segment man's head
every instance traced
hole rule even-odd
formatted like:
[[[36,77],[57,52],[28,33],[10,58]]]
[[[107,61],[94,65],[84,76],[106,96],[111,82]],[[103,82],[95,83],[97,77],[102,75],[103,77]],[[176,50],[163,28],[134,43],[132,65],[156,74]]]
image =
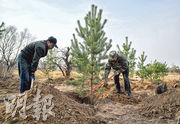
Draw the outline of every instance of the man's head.
[[[47,39],[48,49],[51,49],[55,47],[58,48],[57,44],[56,46],[57,41],[56,38],[55,38],[52,36]]]
[[[109,60],[112,61],[116,61],[117,59],[117,55],[119,54],[115,53],[117,52],[113,50],[113,52],[112,50],[109,54]]]

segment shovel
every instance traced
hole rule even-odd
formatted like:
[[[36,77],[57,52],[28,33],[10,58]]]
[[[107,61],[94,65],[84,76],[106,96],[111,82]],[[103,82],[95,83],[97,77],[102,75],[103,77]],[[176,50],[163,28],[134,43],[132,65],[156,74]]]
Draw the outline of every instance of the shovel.
[[[104,85],[104,82],[102,83],[98,86],[93,89],[92,92],[93,93],[98,89]],[[89,93],[83,98],[82,99],[83,102],[90,94],[91,96],[91,92]],[[111,76],[107,79],[108,81],[115,75],[113,75]],[[102,80],[101,79],[101,81],[102,81]]]
[[[31,90],[33,88],[34,84],[34,79],[32,79],[31,82]]]

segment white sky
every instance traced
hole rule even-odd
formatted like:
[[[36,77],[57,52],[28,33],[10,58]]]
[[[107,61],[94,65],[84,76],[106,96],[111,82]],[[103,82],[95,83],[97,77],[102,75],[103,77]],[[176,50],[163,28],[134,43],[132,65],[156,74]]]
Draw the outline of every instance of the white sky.
[[[46,39],[50,36],[55,36],[58,40],[58,46],[63,47],[70,46],[73,32],[74,33],[77,26],[77,20],[84,22],[84,18],[87,13],[90,9],[93,3],[98,6],[98,9],[103,9],[103,13],[102,15],[103,19],[109,19],[105,26],[105,31],[108,38],[113,40],[113,49],[117,50],[116,44],[122,45],[125,41],[125,36],[128,36],[130,41],[132,41],[132,45],[137,51],[136,57],[140,55],[144,50],[147,57],[147,61],[148,63],[156,59],[161,62],[165,62],[165,60],[170,67],[173,64],[180,66],[180,4],[180,0],[0,0],[0,24],[3,20],[5,22],[6,26],[13,25],[17,27],[21,32],[24,28],[28,28],[31,34],[36,36],[38,40],[42,40]]]

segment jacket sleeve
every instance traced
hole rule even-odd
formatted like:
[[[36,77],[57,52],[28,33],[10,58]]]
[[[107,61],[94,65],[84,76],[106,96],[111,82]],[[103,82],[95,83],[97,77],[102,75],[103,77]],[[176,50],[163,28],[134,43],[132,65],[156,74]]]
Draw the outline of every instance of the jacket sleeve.
[[[44,56],[44,50],[40,47],[36,47],[35,50],[33,58],[31,65],[31,72],[35,72],[37,69],[38,64],[40,59],[42,56],[43,54]]]
[[[111,65],[110,67],[109,61],[106,65],[105,70],[105,76],[104,74],[105,79],[107,79],[111,70]]]

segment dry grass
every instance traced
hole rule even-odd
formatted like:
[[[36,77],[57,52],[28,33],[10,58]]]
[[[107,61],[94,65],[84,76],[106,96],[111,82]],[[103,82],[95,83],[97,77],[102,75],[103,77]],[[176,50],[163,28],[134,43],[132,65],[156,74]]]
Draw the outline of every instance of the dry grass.
[[[168,73],[168,76],[165,76],[163,80],[166,81],[170,81],[175,80],[180,81],[180,74],[174,73]],[[50,77],[53,79],[62,78],[65,76],[63,76],[61,71],[57,70],[56,71],[50,72]],[[42,72],[43,71],[37,70],[35,74],[36,74],[36,78],[39,79],[44,79],[48,77]],[[74,71],[71,72],[71,77],[73,77],[73,78],[77,76],[80,76],[80,74]],[[13,72],[14,75],[18,77],[18,72],[17,70]],[[139,80],[141,79],[136,76],[135,77],[134,75],[133,80]],[[112,71],[109,75],[109,76],[113,75],[113,73]],[[119,76],[122,78],[122,75]],[[103,74],[103,72],[100,73]]]
[[[167,77],[166,75],[164,78],[165,81],[178,80],[180,81],[180,74],[176,73],[169,73]]]
[[[64,77],[61,71],[55,70],[57,71],[50,72],[50,74],[49,74],[52,79],[63,78]],[[41,71],[41,70],[37,70],[35,73],[37,79],[44,79],[48,77]],[[71,72],[71,77],[79,76],[80,74],[74,71]],[[13,75],[18,77],[18,70],[15,70],[13,73]]]

